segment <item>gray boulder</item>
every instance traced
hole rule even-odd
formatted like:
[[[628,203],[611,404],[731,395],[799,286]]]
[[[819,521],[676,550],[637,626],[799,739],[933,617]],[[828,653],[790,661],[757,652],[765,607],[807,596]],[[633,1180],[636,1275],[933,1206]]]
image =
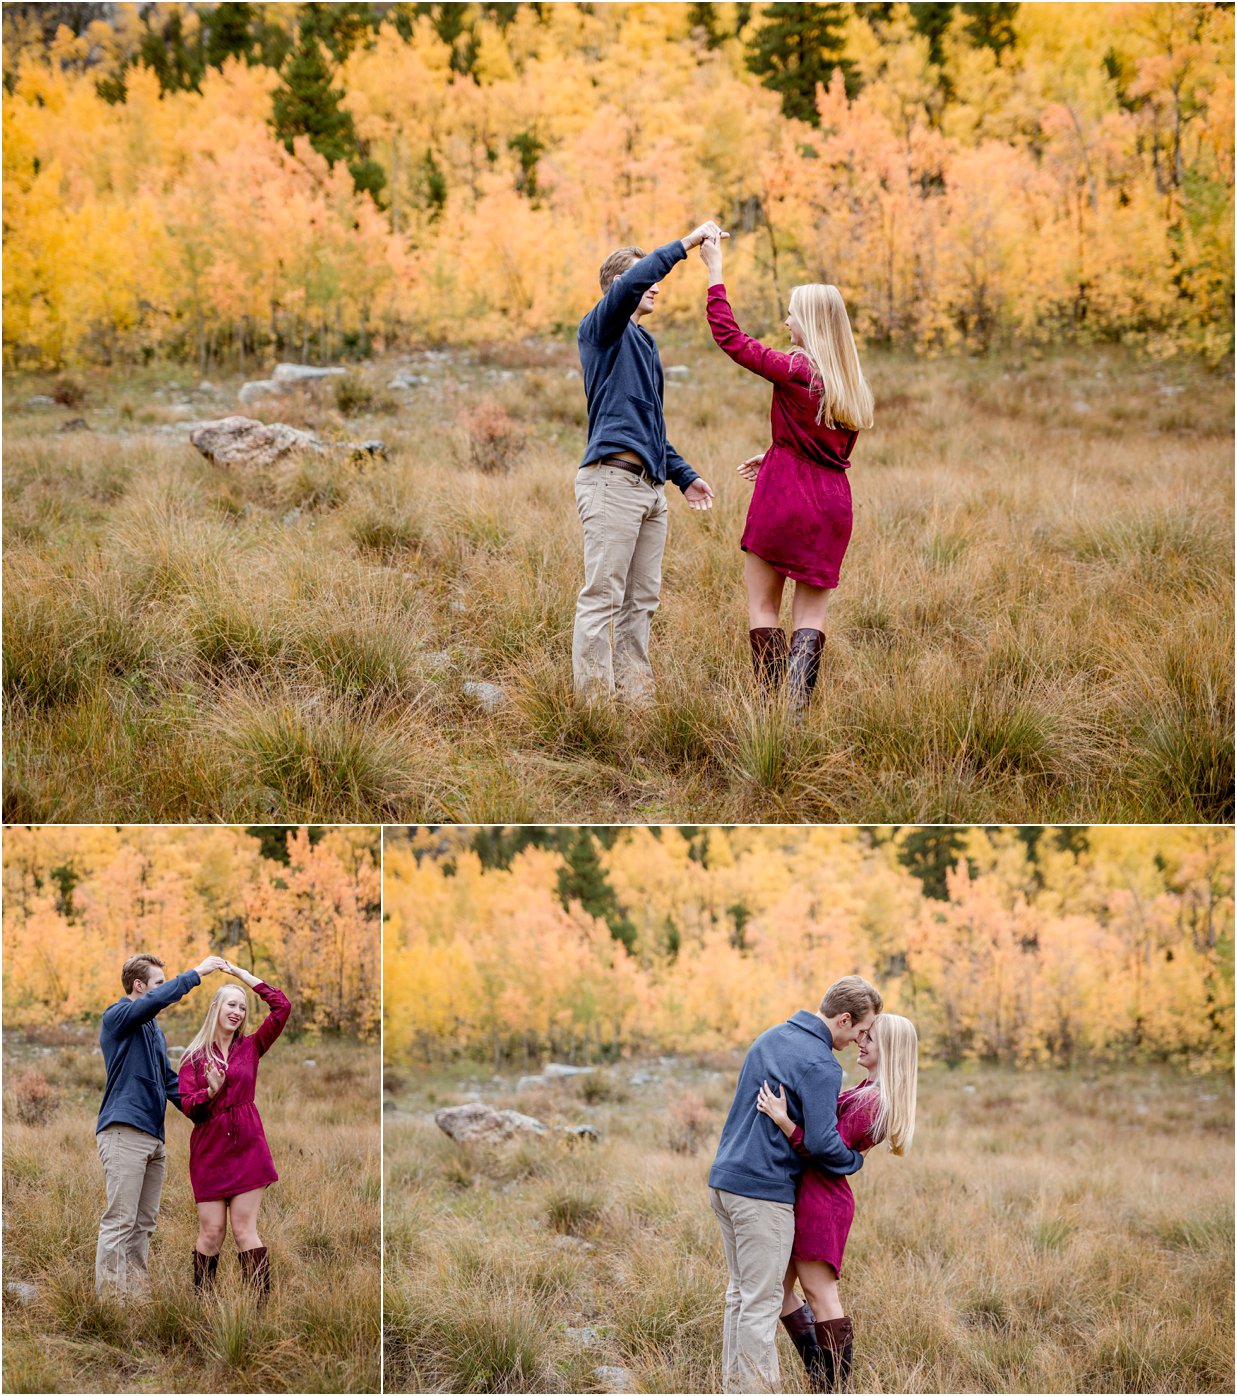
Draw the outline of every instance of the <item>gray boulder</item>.
[[[28,398],[25,405],[28,407],[53,407],[57,406],[56,399],[50,395],[42,394],[37,394]]]
[[[631,1374],[626,1368],[620,1366],[605,1365],[594,1368],[594,1376],[605,1393],[632,1393],[638,1390]]]
[[[487,712],[496,712],[503,706],[505,695],[501,687],[487,682],[470,680],[463,683],[463,692]]]
[[[582,1075],[595,1073],[596,1067],[581,1067],[558,1063],[548,1063],[543,1069],[542,1075],[548,1078],[567,1078]]]
[[[21,1281],[10,1281],[5,1283],[5,1294],[24,1306],[35,1302],[38,1297],[38,1291],[35,1285]]]
[[[300,450],[323,451],[323,444],[313,434],[279,423],[267,424],[238,415],[201,423],[191,430],[189,439],[192,445],[214,464],[242,471],[259,471],[268,469],[290,453]]]
[[[434,1114],[435,1124],[457,1143],[502,1143],[523,1135],[545,1136],[549,1131],[542,1122],[512,1110],[499,1110],[478,1102],[440,1109]]]
[[[343,367],[330,367],[322,368],[289,363],[278,363],[272,375],[275,383],[279,385],[294,385],[333,376],[346,375],[347,369]]]
[[[238,399],[242,404],[247,404],[257,399],[279,393],[281,389],[280,385],[273,380],[253,380],[244,383],[239,390]]]

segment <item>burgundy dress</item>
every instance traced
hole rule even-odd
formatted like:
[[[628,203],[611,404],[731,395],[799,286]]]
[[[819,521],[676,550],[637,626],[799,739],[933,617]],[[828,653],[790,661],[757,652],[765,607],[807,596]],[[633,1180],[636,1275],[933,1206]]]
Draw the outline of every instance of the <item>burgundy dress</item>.
[[[854,1197],[846,1177],[828,1174],[809,1168],[802,1174],[795,1201],[795,1232],[792,1256],[797,1259],[828,1262],[839,1276],[844,1249],[854,1215]],[[869,1133],[879,1104],[879,1092],[875,1084],[865,1082],[840,1094],[838,1100],[838,1132],[844,1143],[857,1150],[869,1149],[874,1142]],[[804,1153],[802,1127],[798,1125],[789,1140],[797,1152]]]
[[[268,1015],[256,1031],[234,1041],[228,1057],[225,1082],[214,1099],[210,1101],[203,1057],[182,1063],[179,1074],[180,1101],[183,1112],[195,1121],[190,1140],[190,1176],[195,1202],[224,1200],[279,1180],[254,1100],[258,1061],[283,1030],[290,1013],[290,1002],[281,991],[261,982],[253,990],[271,1007]]]
[[[852,502],[847,472],[857,431],[849,428],[830,428],[815,420],[820,396],[811,390],[811,367],[806,355],[773,351],[742,332],[735,321],[723,284],[709,287],[707,313],[714,340],[734,361],[774,384],[771,414],[771,446],[764,455],[751,499],[741,545],[787,577],[824,588],[835,588],[852,529]]]

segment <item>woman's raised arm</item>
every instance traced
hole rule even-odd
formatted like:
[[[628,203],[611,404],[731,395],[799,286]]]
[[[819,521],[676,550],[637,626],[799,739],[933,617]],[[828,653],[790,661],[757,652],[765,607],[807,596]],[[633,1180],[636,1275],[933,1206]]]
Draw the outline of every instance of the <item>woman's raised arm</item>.
[[[270,1011],[254,1036],[260,1057],[265,1053],[282,1032],[290,1016],[291,1007],[289,999],[278,989],[261,981],[255,981],[251,986],[256,994],[268,1004]]]

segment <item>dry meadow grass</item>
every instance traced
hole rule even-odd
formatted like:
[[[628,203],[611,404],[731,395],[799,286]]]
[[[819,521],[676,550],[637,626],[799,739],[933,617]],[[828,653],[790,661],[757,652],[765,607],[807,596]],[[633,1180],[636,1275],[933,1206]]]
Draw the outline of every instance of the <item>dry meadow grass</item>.
[[[1233,1388],[1233,1122],[1231,1077],[1193,1078],[1154,1069],[1096,1076],[935,1070],[922,1073],[918,1133],[906,1159],[872,1153],[855,1183],[857,1213],[841,1287],[856,1329],[855,1390],[867,1392],[1231,1392]],[[391,1391],[578,1392],[613,1390],[598,1366],[623,1367],[638,1391],[717,1392],[725,1266],[704,1180],[736,1073],[662,1062],[660,1084],[635,1086],[628,1066],[533,1092],[455,1075],[404,1077],[385,1120],[385,1386]],[[596,1147],[542,1139],[479,1152],[454,1144],[433,1125],[432,1109],[464,1099],[470,1089],[554,1123],[593,1122],[603,1135]],[[801,1365],[783,1334],[779,1339],[785,1390],[805,1390]]]
[[[692,369],[666,391],[670,436],[718,490],[711,514],[690,514],[674,489],[662,608],[653,630],[660,699],[650,712],[579,711],[570,701],[570,634],[582,543],[571,491],[586,418],[571,344],[551,343],[402,361],[429,381],[402,396],[385,387],[394,361],[243,411],[349,438],[383,437],[390,459],[366,466],[309,459],[248,483],[212,466],[159,424],[232,412],[229,395],[154,399],[157,375],[88,381],[84,407],[26,409],[38,379],[9,382],[5,451],[5,812],[10,821],[338,820],[367,822],[682,821],[986,822],[1227,821],[1233,817],[1232,379],[1186,363],[1148,364],[1113,349],[928,362],[871,355],[878,428],[858,443],[852,477],[857,517],[812,718],[797,731],[753,705],[738,540],[750,491],[734,466],[767,443],[768,389],[709,347],[663,345],[663,361]],[[498,684],[504,699],[490,712],[469,682]],[[94,431],[56,431],[69,414],[84,414]]]
[[[105,1192],[93,1134],[103,1083],[103,1067],[90,1042],[33,1049],[8,1037],[5,1042],[4,1139],[4,1319],[3,1386],[6,1392],[377,1392],[379,1387],[381,1221],[376,1047],[306,1039],[281,1041],[262,1063],[257,1100],[281,1179],[265,1196],[259,1226],[272,1258],[273,1288],[269,1303],[259,1310],[241,1287],[233,1241],[224,1241],[216,1297],[203,1300],[193,1290],[191,1258],[198,1227],[188,1175],[189,1122],[169,1111],[166,1127],[168,1160],[159,1221],[151,1247],[152,1298],[129,1309],[94,1296],[94,1247]],[[20,1303],[6,1286],[17,1281],[36,1287],[34,1302]]]

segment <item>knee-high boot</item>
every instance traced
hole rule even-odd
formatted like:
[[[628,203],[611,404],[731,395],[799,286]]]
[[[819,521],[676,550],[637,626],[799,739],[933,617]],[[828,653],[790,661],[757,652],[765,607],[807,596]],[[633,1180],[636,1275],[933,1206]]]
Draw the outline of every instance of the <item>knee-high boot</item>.
[[[780,627],[764,627],[748,630],[753,664],[762,698],[769,702],[776,694],[787,671],[788,651],[785,633]]]
[[[808,1377],[810,1391],[821,1392],[831,1390],[824,1382],[823,1360],[815,1329],[815,1316],[809,1304],[805,1302],[800,1309],[781,1316],[780,1321],[786,1330],[803,1361]]]
[[[794,630],[790,641],[788,665],[788,684],[791,712],[800,719],[805,715],[817,681],[825,639],[824,632],[815,629],[806,628]]]
[[[269,1296],[271,1281],[269,1254],[267,1247],[256,1247],[238,1254],[244,1279],[252,1285],[261,1303]]]
[[[214,1286],[219,1257],[215,1255],[204,1255],[195,1248],[193,1255],[193,1272],[195,1289],[210,1289]]]
[[[821,1350],[824,1375],[829,1384],[825,1389],[837,1392],[845,1392],[848,1388],[853,1358],[853,1323],[847,1315],[837,1319],[818,1320],[815,1325],[816,1336]]]

